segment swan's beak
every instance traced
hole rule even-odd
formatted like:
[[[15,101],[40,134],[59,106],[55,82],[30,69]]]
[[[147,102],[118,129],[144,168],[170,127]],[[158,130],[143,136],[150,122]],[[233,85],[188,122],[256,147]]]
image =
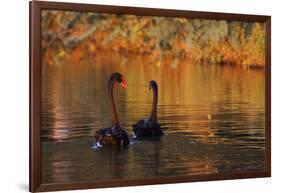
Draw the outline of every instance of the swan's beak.
[[[127,86],[125,81],[122,77],[121,83],[121,87],[126,88],[127,88]]]

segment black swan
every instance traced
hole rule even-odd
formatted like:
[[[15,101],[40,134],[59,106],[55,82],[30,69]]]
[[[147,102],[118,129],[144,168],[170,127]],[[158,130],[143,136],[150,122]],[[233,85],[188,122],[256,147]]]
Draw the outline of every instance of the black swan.
[[[158,87],[156,81],[152,80],[149,83],[148,90],[152,90],[153,92],[153,97],[152,108],[151,113],[149,118],[138,121],[134,126],[133,124],[133,131],[134,135],[136,138],[153,137],[159,137],[163,135],[163,131],[162,131],[161,127],[157,121],[157,113],[158,93]]]
[[[105,128],[98,130],[95,134],[95,138],[96,144],[97,146],[110,145],[118,145],[125,146],[129,144],[130,142],[129,138],[125,130],[123,130],[120,126],[114,101],[113,94],[113,88],[115,83],[120,83],[121,87],[125,88],[127,87],[125,81],[123,77],[120,73],[116,72],[112,73],[108,81],[108,86],[107,84],[109,102],[111,110],[112,118],[112,127]]]

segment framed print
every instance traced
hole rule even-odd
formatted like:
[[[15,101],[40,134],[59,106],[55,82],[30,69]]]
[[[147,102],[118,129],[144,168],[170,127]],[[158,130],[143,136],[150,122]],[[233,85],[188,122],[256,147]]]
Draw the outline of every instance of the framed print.
[[[144,8],[36,1],[30,1],[30,192],[140,185],[266,177],[271,177],[271,25],[269,16]]]

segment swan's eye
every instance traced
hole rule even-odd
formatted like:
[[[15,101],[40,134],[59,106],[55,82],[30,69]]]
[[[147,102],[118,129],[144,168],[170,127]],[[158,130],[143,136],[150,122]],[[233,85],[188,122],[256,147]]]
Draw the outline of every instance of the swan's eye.
[[[121,78],[121,87],[126,88],[127,88],[126,82],[125,82],[124,78]]]

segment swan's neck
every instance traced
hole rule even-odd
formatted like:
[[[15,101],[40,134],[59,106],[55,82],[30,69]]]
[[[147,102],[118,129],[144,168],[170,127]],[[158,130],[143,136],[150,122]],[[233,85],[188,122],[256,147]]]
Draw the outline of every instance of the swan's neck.
[[[116,128],[120,128],[119,122],[116,109],[114,101],[113,92],[114,83],[115,81],[111,79],[108,82],[108,93],[109,103],[111,110],[112,122],[112,126],[115,126]]]
[[[157,121],[157,111],[158,95],[158,89],[156,85],[152,87],[153,95],[152,109],[151,112],[150,119],[154,121]]]

